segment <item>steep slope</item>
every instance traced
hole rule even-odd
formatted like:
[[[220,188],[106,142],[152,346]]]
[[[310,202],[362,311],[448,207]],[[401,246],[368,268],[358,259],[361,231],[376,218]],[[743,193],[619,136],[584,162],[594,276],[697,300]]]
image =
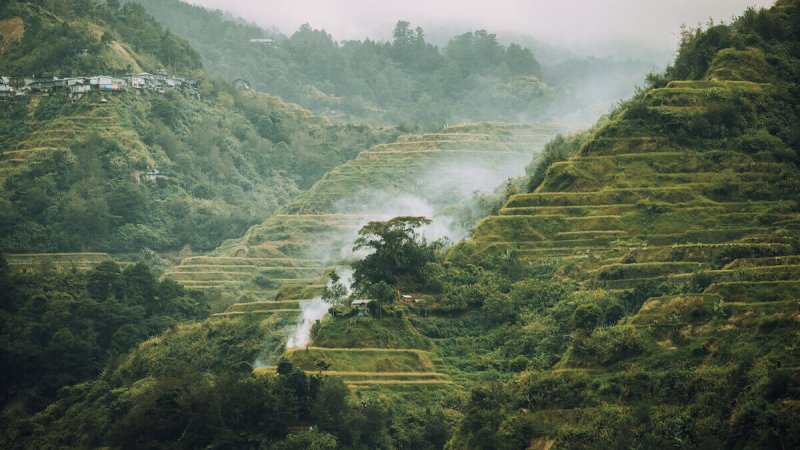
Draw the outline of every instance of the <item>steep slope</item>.
[[[253,375],[252,365],[267,365],[285,349],[286,337],[303,303],[287,300],[238,303],[226,315],[176,327],[110,364],[99,378],[61,391],[61,399],[31,419],[14,422],[2,442],[9,447],[152,447],[183,448],[272,446],[290,448],[431,448],[473,449],[800,448],[800,344],[797,333],[800,253],[798,86],[800,63],[800,1],[783,1],[768,11],[750,11],[733,23],[685,33],[675,66],[648,79],[650,86],[589,132],[549,142],[531,178],[529,193],[512,195],[500,212],[480,222],[471,238],[423,268],[425,290],[387,306],[380,317],[359,317],[354,309],[311,326],[315,345],[285,353],[286,359]],[[226,242],[206,264],[212,274],[245,271],[263,259],[280,258],[280,270],[314,256],[323,266],[337,245],[325,246],[315,239],[346,242],[347,229],[338,223],[313,220],[330,216],[340,221],[376,217],[368,212],[406,213],[412,209],[379,209],[401,192],[411,192],[434,213],[463,196],[421,177],[415,159],[437,156],[447,168],[456,154],[488,167],[501,155],[517,160],[509,141],[535,142],[527,128],[482,125],[448,130],[437,136],[404,137],[387,146],[380,146],[336,170],[261,228],[255,226],[245,238]],[[230,281],[232,292],[251,290],[251,274]],[[67,333],[56,351],[75,348]],[[361,196],[361,187],[387,193],[376,197]],[[256,295],[272,295],[276,286],[264,286]],[[281,278],[265,273],[266,285]],[[348,399],[347,384],[358,393]],[[463,178],[473,184],[483,175]],[[288,298],[306,295],[284,291]]]
[[[113,253],[151,250],[210,250],[226,239],[241,236],[249,226],[258,223],[335,166],[355,156],[362,149],[395,137],[394,131],[352,126],[333,126],[303,108],[268,95],[239,90],[228,82],[208,80],[187,43],[164,30],[140,6],[131,4],[119,9],[102,4],[88,12],[80,2],[11,3],[0,7],[4,36],[0,67],[4,87],[13,86],[15,94],[0,105],[0,205],[0,250],[18,252],[104,251]],[[163,75],[166,69],[181,70],[181,75],[199,77],[192,82],[196,89],[143,89],[121,84],[102,92],[96,88],[79,99],[66,87],[41,88],[55,76],[77,82],[92,76],[147,70]],[[37,44],[48,39],[54,41],[52,46]],[[47,78],[30,78],[34,72]]]
[[[47,77],[56,76],[82,76],[88,74],[116,74],[128,71],[148,71],[154,73],[162,67],[187,76],[198,76],[203,74],[200,55],[190,47],[186,41],[172,34],[149,16],[141,5],[131,4],[121,8],[103,3],[96,5],[78,0],[55,2],[34,0],[29,2],[9,1],[0,5],[3,41],[0,57],[0,72],[5,76]]]
[[[796,74],[799,3],[786,1],[765,12],[750,11],[732,26],[720,26],[685,36],[678,62],[661,81],[613,113],[610,123],[576,139],[585,141],[573,158],[551,164],[533,192],[512,196],[498,215],[482,220],[471,239],[450,255],[454,263],[472,261],[511,277],[510,295],[519,306],[518,324],[533,340],[525,352],[506,341],[505,358],[520,354],[515,371],[525,370],[503,388],[476,388],[463,425],[453,442],[455,448],[490,448],[491,438],[529,444],[537,448],[662,448],[670,442],[683,448],[788,448],[798,444],[797,419],[800,415],[800,354],[797,337],[800,278],[800,163],[796,134],[797,111]],[[439,341],[440,347],[467,351],[459,341],[470,334],[464,330]],[[703,65],[698,79],[674,80],[674,76],[692,76],[683,64]],[[758,43],[759,47],[724,48],[735,42]],[[692,53],[716,55],[708,60],[686,58]]]
[[[436,134],[402,136],[394,143],[381,145],[360,153],[356,159],[336,168],[262,224],[253,227],[240,239],[228,241],[208,256],[189,258],[171,272],[169,276],[187,286],[198,288],[225,288],[252,295],[254,300],[271,300],[282,287],[281,296],[307,298],[313,294],[313,288],[304,294],[293,291],[318,280],[325,268],[347,257],[357,230],[369,221],[407,214],[419,214],[435,217],[434,225],[428,232],[433,239],[443,236],[462,237],[466,230],[451,217],[442,214],[446,207],[470,198],[475,191],[489,192],[508,178],[519,174],[527,161],[558,129],[551,125],[516,126],[500,124],[480,124],[447,128]]]

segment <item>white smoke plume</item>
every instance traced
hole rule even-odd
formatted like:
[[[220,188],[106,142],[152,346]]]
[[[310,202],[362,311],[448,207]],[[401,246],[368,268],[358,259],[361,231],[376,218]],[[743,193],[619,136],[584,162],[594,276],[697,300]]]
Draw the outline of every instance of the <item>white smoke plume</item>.
[[[301,317],[298,321],[295,329],[288,341],[286,345],[287,350],[295,348],[303,348],[307,346],[310,341],[310,334],[312,325],[318,320],[322,319],[329,310],[330,306],[320,298],[313,298],[315,299],[301,301],[299,305],[302,311]]]
[[[390,190],[363,190],[336,202],[333,209],[339,214],[362,215],[366,218],[359,224],[358,229],[371,220],[386,220],[400,216],[421,216],[431,219],[432,223],[420,229],[421,235],[429,241],[445,238],[454,243],[467,237],[468,231],[459,221],[443,212],[447,207],[469,199],[475,194],[488,193],[493,191],[511,177],[519,176],[524,173],[524,164],[519,164],[519,158],[512,158],[508,163],[491,168],[481,167],[473,163],[458,163],[437,165],[417,174],[415,178],[409,180],[408,185]],[[352,245],[357,236],[357,229],[349,236],[343,236],[340,247],[332,250],[328,260],[335,261],[366,256],[352,251]]]
[[[352,288],[351,288],[353,281],[353,276],[354,272],[351,268],[347,267],[341,267],[336,270],[340,278],[340,283],[344,286],[347,291],[347,296],[352,295]]]

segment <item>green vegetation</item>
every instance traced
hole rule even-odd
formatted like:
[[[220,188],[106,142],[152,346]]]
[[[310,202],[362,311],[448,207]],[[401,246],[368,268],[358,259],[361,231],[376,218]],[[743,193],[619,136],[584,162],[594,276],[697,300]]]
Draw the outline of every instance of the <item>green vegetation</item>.
[[[517,44],[503,45],[494,34],[481,30],[454,36],[442,50],[431,44],[422,29],[404,21],[396,23],[390,42],[366,40],[337,42],[326,32],[304,24],[289,38],[181,1],[143,0],[143,4],[149,12],[191,43],[203,56],[204,62],[213,74],[230,79],[245,79],[257,90],[271,93],[338,120],[383,124],[412,123],[426,125],[468,120],[532,121],[546,118],[557,92],[543,80],[539,63],[530,50]],[[251,43],[250,39],[274,38],[273,43]]]
[[[331,317],[326,317],[312,331],[314,344],[321,347],[346,348],[380,348],[431,349],[432,345],[430,340],[419,333],[405,317],[384,317],[380,320],[372,320],[361,317],[353,317],[341,320]]]
[[[388,386],[412,382],[419,370],[366,345],[392,348],[403,355],[413,347],[409,332],[395,332],[405,320],[430,341],[432,369],[468,386],[466,398],[459,388],[445,384],[443,397],[432,386],[414,385],[438,400],[435,407],[447,412],[455,404],[459,415],[448,444],[452,448],[662,448],[777,448],[797,445],[798,370],[796,325],[798,265],[798,147],[793,128],[798,53],[790,17],[800,16],[797,2],[781,2],[770,11],[751,12],[725,29],[686,33],[676,65],[687,64],[689,53],[706,54],[707,63],[691,62],[699,80],[677,80],[669,68],[660,85],[643,91],[588,133],[554,140],[530,173],[529,193],[513,193],[498,214],[480,221],[471,238],[415,270],[415,283],[405,283],[396,268],[375,279],[425,301],[378,305],[384,313],[363,317],[336,316],[324,319],[313,331],[314,347],[290,353],[307,370],[339,375],[359,391],[386,395],[398,406],[422,399],[414,394],[400,396]],[[356,262],[382,273],[376,260],[402,261],[402,246],[373,245],[381,250]],[[716,33],[735,35],[746,44],[743,48],[707,50]],[[750,23],[768,23],[784,31],[773,36]],[[361,232],[380,236],[368,226]],[[371,225],[382,230],[389,221]],[[779,62],[776,55],[795,55]]]
[[[385,405],[378,400],[350,401],[347,397],[347,388],[339,379],[307,376],[287,362],[279,364],[277,374],[267,377],[254,375],[247,362],[263,339],[265,330],[273,329],[274,323],[261,326],[251,321],[231,321],[226,319],[210,328],[208,324],[181,327],[142,345],[112,371],[104,373],[100,378],[63,390],[61,399],[32,419],[11,424],[12,433],[3,437],[4,446],[18,446],[22,442],[31,447],[94,447],[103,443],[119,448],[168,447],[189,449],[208,446],[245,447],[252,445],[268,445],[272,448],[292,448],[332,448],[339,445],[357,448],[376,448],[392,441],[386,429],[390,419]],[[172,345],[175,351],[165,355],[157,343]],[[310,422],[316,429],[308,432]]]
[[[5,76],[81,76],[132,71],[146,71],[153,72],[162,67],[188,75],[201,73],[201,56],[184,40],[176,36],[152,19],[140,4],[129,3],[122,6],[82,0],[68,0],[56,2],[44,0],[25,2],[5,2],[0,8],[0,18],[22,18],[24,29],[21,37],[4,46],[0,58],[0,72]],[[92,17],[92,22],[85,21],[85,17]]]
[[[556,133],[554,127],[479,123],[394,138],[391,144],[378,142],[392,133],[365,129],[358,142],[369,142],[372,149],[355,154],[238,239],[226,240],[211,255],[188,258],[159,281],[146,264],[117,265],[99,253],[59,254],[50,268],[28,253],[12,257],[14,274],[0,258],[0,316],[4,393],[1,446],[11,448],[434,448],[465,449],[794,448],[800,446],[800,343],[797,332],[800,286],[800,151],[797,82],[800,77],[800,1],[781,0],[771,10],[750,10],[731,24],[685,31],[675,63],[588,132],[554,139],[530,166],[525,182],[510,181],[480,207],[457,217],[480,219],[468,238],[448,248],[429,244],[416,229],[482,197],[441,182],[454,174],[473,182],[494,173],[501,182],[530,159],[530,149]],[[172,120],[188,133],[221,127],[232,103],[239,121],[276,147],[288,136],[260,119],[275,110],[294,118],[292,143],[337,131],[300,110],[270,98],[214,82],[205,87],[208,104],[182,97],[114,98],[102,108],[62,104],[87,118],[112,117],[140,137],[136,109],[159,114],[177,103]],[[19,196],[33,166],[60,191],[82,188],[87,206],[103,197],[93,174],[132,168],[101,151],[126,136],[116,128],[103,145],[76,145],[41,163],[4,165],[8,192]],[[48,97],[33,105],[11,105],[9,118],[33,114],[2,139],[6,143],[37,139],[29,120],[56,122],[63,115]],[[445,53],[462,71],[483,71],[470,50],[475,34],[456,41]],[[349,304],[343,279],[328,270],[346,264],[353,266],[356,294],[382,300],[365,307]],[[46,203],[46,195],[25,189],[27,200],[7,201],[12,207],[29,207],[43,215],[70,202]],[[388,221],[385,206],[393,198],[434,211],[432,221],[404,211]],[[321,294],[335,306],[331,314],[311,324],[303,300]],[[423,65],[432,48],[391,45],[390,56]],[[64,236],[102,236],[103,220],[75,222]],[[287,350],[287,339],[305,328],[311,327],[311,344]],[[145,137],[125,153],[159,161]],[[242,153],[233,176],[261,176],[243,167],[263,153]],[[177,187],[205,173],[173,167]],[[401,23],[395,41],[425,42]],[[236,146],[226,138],[214,160]],[[203,136],[179,145],[203,149]],[[216,120],[191,122],[211,109]],[[16,224],[16,216],[6,214],[0,224]],[[282,179],[304,173],[283,168]],[[170,279],[207,292],[188,291]],[[58,161],[76,170],[58,172]]]
[[[653,67],[650,63],[634,60],[619,60],[606,57],[578,57],[565,49],[541,49],[551,60],[543,60],[536,50],[542,44],[522,37],[502,38],[484,29],[453,36],[440,47],[433,45],[423,29],[403,21],[397,22],[390,41],[358,40],[337,41],[323,30],[305,24],[289,36],[198,6],[175,0],[140,0],[149,12],[178,35],[188,40],[201,55],[209,73],[229,79],[246,79],[254,89],[276,95],[337,121],[383,124],[412,123],[422,124],[488,120],[529,121],[569,114],[586,107],[608,104],[633,92],[633,87]],[[273,43],[251,43],[250,39],[274,39]],[[587,122],[596,119],[589,113],[580,119]],[[601,105],[598,115],[606,111]]]
[[[445,326],[454,319],[415,319],[415,325],[425,334],[439,337],[437,347],[460,357],[469,349],[491,351],[495,370],[523,371],[509,381],[474,389],[463,419],[450,444],[455,448],[526,448],[529,444],[557,448],[774,448],[796,446],[800,435],[792,420],[797,416],[796,291],[798,145],[794,112],[798,61],[796,17],[800,16],[798,3],[785,1],[770,10],[749,11],[734,23],[685,32],[676,64],[663,74],[650,77],[651,87],[624,104],[590,134],[554,141],[531,176],[530,193],[513,196],[499,214],[480,222],[472,240],[456,247],[450,256],[452,263],[474,262],[501,276],[495,289],[518,304],[506,318],[507,336],[496,329],[463,333],[464,326]],[[456,323],[483,324],[478,314],[457,319]],[[462,364],[479,358],[453,359]]]
[[[349,370],[363,372],[433,372],[433,366],[426,352],[415,350],[395,350],[360,348],[319,348],[315,347],[304,350],[297,350],[289,352],[286,356],[297,366],[305,370],[323,370],[342,371]]]
[[[433,209],[452,219],[449,226],[457,231],[471,229],[476,221],[500,206],[502,193],[474,194],[474,190],[485,187],[487,177],[500,182],[515,174],[529,160],[532,150],[541,147],[558,129],[550,124],[516,125],[497,123],[480,123],[448,127],[437,133],[402,135],[391,144],[380,144],[358,154],[355,159],[337,167],[262,223],[251,227],[241,238],[224,242],[210,256],[189,258],[169,272],[169,276],[187,286],[200,289],[219,289],[232,297],[230,302],[274,299],[306,299],[320,295],[325,284],[324,271],[349,252],[360,227],[385,215],[383,211]],[[405,199],[395,207],[396,198]]]
[[[171,280],[159,281],[147,265],[140,263],[122,269],[114,262],[106,261],[87,272],[58,272],[51,270],[15,273],[0,254],[0,343],[2,367],[3,403],[21,414],[37,411],[55,400],[58,389],[98,376],[106,364],[124,354],[141,341],[161,333],[178,323],[202,319],[209,315],[203,294],[190,292]]]
[[[297,106],[269,96],[235,89],[229,82],[201,80],[201,101],[175,92],[115,95],[103,103],[97,94],[72,103],[64,95],[32,96],[0,106],[0,182],[4,186],[0,195],[0,250],[19,252],[94,251],[137,252],[145,248],[156,250],[180,249],[188,245],[194,250],[210,250],[226,239],[237,237],[272,213],[335,166],[356,156],[360,150],[394,137],[394,131],[358,126],[334,126]],[[22,17],[26,24],[39,22],[68,23],[91,30],[111,31],[113,24],[93,15],[92,21],[60,1],[56,6],[70,11],[64,20],[47,9],[43,7],[11,3],[0,9],[0,17]],[[31,30],[23,40],[10,41],[0,59],[2,75],[43,73],[37,66],[14,66],[24,63],[15,52],[34,55],[29,47],[45,39]],[[146,31],[160,27],[138,5],[128,4],[115,16],[120,24]],[[98,65],[61,70],[48,54],[36,58],[52,62],[52,73],[90,75],[100,73],[116,60],[112,49],[97,55]],[[137,48],[130,54],[151,57],[149,45],[113,41]],[[145,174],[156,167],[161,173],[149,179]],[[35,49],[48,52],[54,47],[41,45]],[[117,33],[122,40],[135,31]],[[98,14],[111,14],[101,5]]]
[[[417,286],[423,278],[422,271],[426,264],[434,260],[436,249],[442,245],[436,243],[428,244],[419,234],[418,228],[424,225],[429,225],[431,221],[423,217],[398,217],[385,222],[377,221],[371,222],[360,229],[353,246],[354,253],[361,250],[369,251],[369,255],[353,264],[353,287],[355,291],[370,298],[374,298],[380,302],[395,300],[396,294],[385,297],[379,294],[387,284]]]

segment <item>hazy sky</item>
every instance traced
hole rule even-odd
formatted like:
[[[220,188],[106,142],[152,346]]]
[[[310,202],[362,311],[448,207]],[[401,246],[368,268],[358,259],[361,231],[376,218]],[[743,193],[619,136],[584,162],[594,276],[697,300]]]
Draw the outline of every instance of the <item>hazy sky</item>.
[[[221,9],[266,27],[275,27],[285,34],[290,34],[302,24],[308,22],[315,28],[324,28],[338,40],[371,38],[384,39],[390,37],[392,27],[397,20],[407,20],[426,29],[443,26],[453,29],[486,29],[493,32],[508,32],[530,35],[551,44],[576,49],[586,49],[595,52],[617,47],[626,42],[661,52],[672,52],[677,41],[677,33],[681,24],[694,25],[711,17],[717,20],[728,20],[750,6],[769,6],[773,0],[392,0],[188,0],[213,9]]]

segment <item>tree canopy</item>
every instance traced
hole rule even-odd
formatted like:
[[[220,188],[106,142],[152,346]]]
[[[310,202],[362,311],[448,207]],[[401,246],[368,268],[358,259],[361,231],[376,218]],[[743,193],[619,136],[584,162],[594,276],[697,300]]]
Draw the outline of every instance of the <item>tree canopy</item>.
[[[417,283],[423,280],[422,273],[426,264],[433,261],[438,243],[429,244],[425,238],[420,235],[419,228],[432,222],[428,219],[423,217],[402,216],[385,221],[370,222],[360,230],[353,246],[354,252],[370,252],[364,258],[352,264],[353,270],[354,289],[362,291],[380,283],[395,285],[402,283]]]

